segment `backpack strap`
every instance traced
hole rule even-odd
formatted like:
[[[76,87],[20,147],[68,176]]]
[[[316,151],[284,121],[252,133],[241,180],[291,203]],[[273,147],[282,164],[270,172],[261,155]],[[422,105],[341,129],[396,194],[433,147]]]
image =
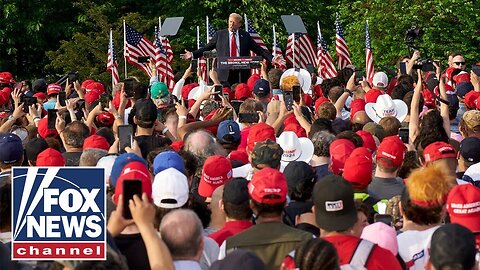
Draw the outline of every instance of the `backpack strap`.
[[[366,267],[366,265],[375,245],[375,244],[369,241],[362,239],[361,239],[358,244],[350,260],[349,264]]]

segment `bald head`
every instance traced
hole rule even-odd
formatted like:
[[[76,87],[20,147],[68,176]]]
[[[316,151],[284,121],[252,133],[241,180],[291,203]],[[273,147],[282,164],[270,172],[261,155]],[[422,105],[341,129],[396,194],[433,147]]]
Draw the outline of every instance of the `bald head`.
[[[215,140],[211,134],[203,130],[199,130],[192,133],[186,138],[185,143],[185,150],[189,151],[198,157],[206,158],[207,157],[215,154],[215,150],[213,146],[215,145]]]
[[[165,215],[160,225],[160,232],[162,239],[165,243],[170,251],[174,260],[184,259],[193,260],[199,260],[203,250],[203,246],[202,225],[200,220],[196,214],[193,211],[185,209],[177,209]]]
[[[357,124],[361,124],[363,125],[369,122],[371,122],[370,118],[368,116],[365,111],[358,111],[358,113],[357,111],[353,117],[352,122],[353,123]]]

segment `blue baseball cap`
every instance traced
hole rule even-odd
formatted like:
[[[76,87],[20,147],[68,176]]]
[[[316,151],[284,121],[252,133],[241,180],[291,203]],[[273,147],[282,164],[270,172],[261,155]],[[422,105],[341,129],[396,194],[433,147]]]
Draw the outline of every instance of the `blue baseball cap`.
[[[158,154],[155,158],[153,163],[153,167],[154,175],[156,175],[164,170],[169,168],[173,168],[179,171],[184,174],[185,174],[185,165],[183,160],[181,156],[177,153],[173,151],[166,151]]]
[[[264,79],[260,79],[256,81],[254,85],[253,92],[256,95],[260,97],[265,97],[269,95],[270,91],[270,86],[268,81]]]
[[[114,164],[113,164],[110,176],[110,186],[115,189],[117,181],[122,171],[127,164],[134,161],[138,161],[143,163],[143,164],[147,165],[147,162],[142,158],[132,153],[126,153],[119,155],[115,160]]]
[[[6,133],[0,135],[0,161],[6,164],[11,164],[21,160],[24,154],[23,146],[20,137],[12,133]]]
[[[229,144],[231,144],[239,142],[241,137],[240,128],[237,122],[236,122],[232,120],[223,120],[219,125],[217,131],[217,138],[220,143]]]

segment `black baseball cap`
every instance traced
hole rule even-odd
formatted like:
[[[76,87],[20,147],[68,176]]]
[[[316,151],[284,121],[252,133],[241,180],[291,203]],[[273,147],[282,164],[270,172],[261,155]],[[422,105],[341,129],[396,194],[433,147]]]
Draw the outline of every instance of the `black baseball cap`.
[[[153,123],[157,118],[157,108],[156,106],[151,99],[140,99],[135,102],[135,116],[138,118],[136,119],[145,123]]]
[[[230,180],[225,183],[224,187],[222,201],[238,205],[248,201],[250,199],[248,191],[248,183],[249,181],[244,178],[238,177]]]
[[[475,241],[475,237],[471,231],[464,227],[458,224],[446,224],[435,230],[432,236],[430,248],[430,260],[435,269],[442,269],[447,266],[461,265],[463,269],[473,269],[475,262],[476,250]]]
[[[337,175],[328,175],[315,184],[312,197],[314,201],[316,222],[319,228],[329,231],[344,231],[352,227],[357,220],[357,213],[354,201],[354,191],[352,185],[342,177]]]
[[[49,146],[45,139],[41,138],[35,138],[31,140],[25,145],[25,150],[27,159],[32,162],[36,163],[37,156],[42,152],[48,148],[49,148]]]
[[[316,175],[314,169],[310,165],[303,161],[293,161],[288,163],[283,172],[286,178],[288,186],[288,192],[290,197],[292,197],[292,194],[297,194],[299,195],[305,193],[305,189],[309,187],[310,191],[316,181]]]
[[[460,144],[460,154],[463,158],[464,160],[472,163],[476,163],[480,162],[480,138],[474,137],[468,137],[464,139],[463,139]]]

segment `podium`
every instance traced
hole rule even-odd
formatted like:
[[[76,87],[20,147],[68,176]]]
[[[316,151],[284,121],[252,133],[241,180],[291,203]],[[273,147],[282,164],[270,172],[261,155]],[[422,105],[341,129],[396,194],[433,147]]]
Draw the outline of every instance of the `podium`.
[[[247,69],[251,69],[260,68],[261,66],[262,57],[260,56],[243,56],[239,57],[218,57],[217,60],[217,69],[226,69],[230,70]]]

